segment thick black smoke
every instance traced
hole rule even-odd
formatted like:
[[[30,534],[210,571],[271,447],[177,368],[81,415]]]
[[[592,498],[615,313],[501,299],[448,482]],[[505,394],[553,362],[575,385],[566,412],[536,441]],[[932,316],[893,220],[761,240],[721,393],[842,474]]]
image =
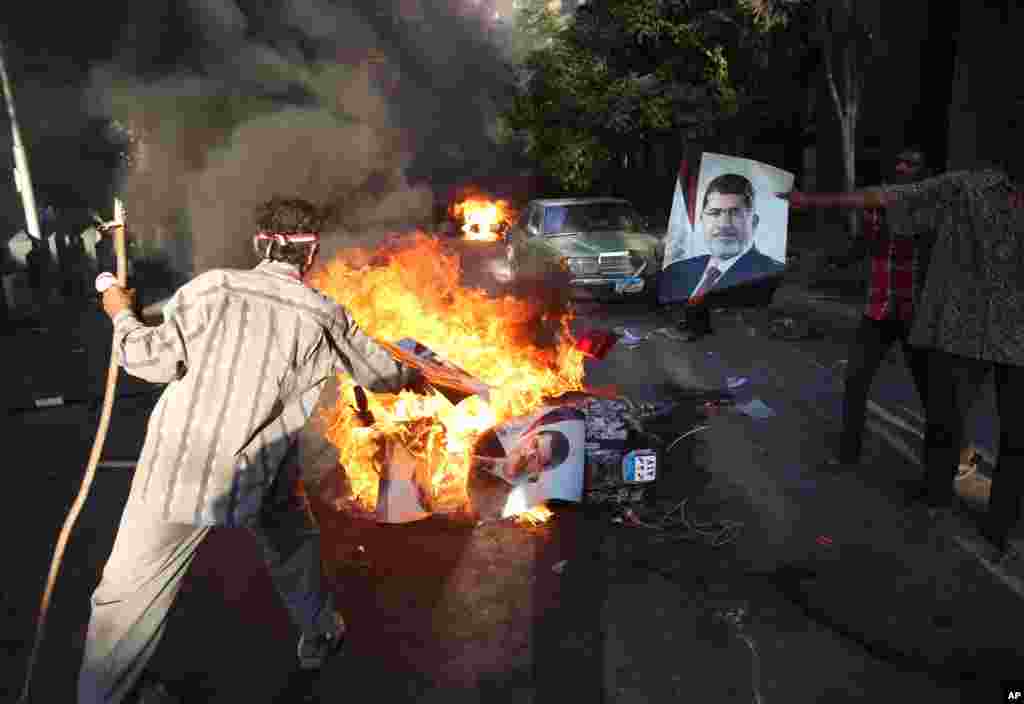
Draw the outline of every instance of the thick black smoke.
[[[170,246],[180,268],[198,272],[213,266],[247,264],[256,205],[272,196],[299,196],[337,209],[339,229],[353,230],[372,223],[430,220],[434,188],[495,169],[496,151],[492,135],[497,106],[509,94],[511,77],[480,4],[402,0],[339,2],[332,0],[169,0],[139,3],[124,16],[113,60],[91,70],[88,95],[92,114],[111,118],[136,140],[132,165],[124,171],[122,188],[133,230]]]

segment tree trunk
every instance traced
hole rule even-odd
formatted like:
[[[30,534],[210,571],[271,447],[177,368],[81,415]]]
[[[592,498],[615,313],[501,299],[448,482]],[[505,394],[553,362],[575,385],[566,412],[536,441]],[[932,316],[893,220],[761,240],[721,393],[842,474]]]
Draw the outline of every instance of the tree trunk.
[[[856,123],[847,112],[845,118],[841,114],[842,154],[843,159],[844,191],[848,192],[856,190],[857,186],[856,177]],[[847,212],[848,234],[851,239],[855,239],[858,234],[860,219],[860,214],[852,209]]]
[[[845,191],[856,190],[856,130],[858,119],[862,64],[859,42],[856,32],[855,0],[835,0],[822,6],[821,25],[824,64],[827,83],[841,128],[842,152]],[[860,215],[852,209],[848,214],[848,236],[854,240],[859,233]],[[837,83],[834,68],[838,57],[841,80]]]

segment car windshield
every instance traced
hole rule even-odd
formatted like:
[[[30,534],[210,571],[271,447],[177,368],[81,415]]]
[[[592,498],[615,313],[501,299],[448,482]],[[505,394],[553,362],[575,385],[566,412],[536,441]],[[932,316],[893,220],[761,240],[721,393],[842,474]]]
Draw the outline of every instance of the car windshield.
[[[602,230],[615,230],[638,231],[642,229],[641,219],[630,204],[599,202],[592,203],[549,206],[544,209],[543,234],[548,235],[566,234]]]

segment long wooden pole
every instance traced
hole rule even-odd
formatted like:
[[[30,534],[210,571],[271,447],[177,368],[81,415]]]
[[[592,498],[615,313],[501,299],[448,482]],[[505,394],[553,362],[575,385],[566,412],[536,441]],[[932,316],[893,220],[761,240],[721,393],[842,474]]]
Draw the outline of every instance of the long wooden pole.
[[[115,341],[112,347],[100,420],[87,466],[78,494],[67,515],[54,550],[49,573],[40,605],[35,636],[27,666],[19,704],[28,704],[30,700],[30,688],[34,669],[44,637],[49,607],[65,549],[79,515],[88,497],[102,453],[110,421],[119,368],[118,352]],[[118,199],[114,202],[115,222],[111,226],[115,249],[118,286],[127,287],[127,263],[125,241],[125,229],[122,204]]]
[[[4,46],[0,42],[0,78],[12,132],[14,160],[15,160],[14,177],[16,187],[21,197],[29,235],[38,240],[42,238],[27,157],[20,135],[12,91],[4,60]]]

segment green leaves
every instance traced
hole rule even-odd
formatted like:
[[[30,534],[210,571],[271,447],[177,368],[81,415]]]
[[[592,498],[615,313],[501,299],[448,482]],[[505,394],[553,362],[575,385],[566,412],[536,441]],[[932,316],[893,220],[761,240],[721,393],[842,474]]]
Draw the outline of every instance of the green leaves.
[[[543,30],[545,39],[523,58],[521,90],[503,119],[508,130],[524,133],[528,154],[568,190],[586,190],[610,164],[616,147],[666,133],[708,134],[718,120],[734,115],[739,105],[738,91],[733,84],[731,54],[738,50],[742,28],[734,15],[719,9],[721,3],[708,0],[594,0],[579,9],[571,22],[561,28],[539,0],[533,1],[521,17],[519,26]]]
[[[532,53],[549,45],[563,28],[563,23],[559,17],[550,11],[546,0],[523,0],[516,14],[511,44],[512,62],[520,64],[526,61]]]
[[[793,20],[796,15],[804,9],[815,4],[815,0],[738,0],[738,5],[742,10],[750,13],[761,28],[767,31],[777,30],[785,27]]]
[[[520,61],[520,90],[503,120],[508,132],[518,134],[540,166],[569,190],[597,181],[614,160],[643,142],[697,138],[735,130],[754,131],[793,124],[807,102],[806,75],[819,60],[811,52],[813,22],[824,0],[589,0],[565,23],[547,11],[544,0],[528,0],[533,38],[544,36]]]

